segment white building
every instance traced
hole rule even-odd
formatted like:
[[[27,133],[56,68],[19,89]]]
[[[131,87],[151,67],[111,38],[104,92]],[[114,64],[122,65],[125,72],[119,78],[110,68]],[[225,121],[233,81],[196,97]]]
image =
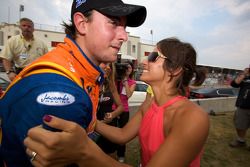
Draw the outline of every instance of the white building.
[[[122,54],[122,58],[124,58],[134,60],[135,64],[140,63],[143,58],[149,54],[153,49],[155,45],[145,44],[140,42],[140,37],[135,36],[131,36],[128,32],[128,41],[123,44],[121,48],[120,53]],[[51,26],[39,24],[35,24],[35,27],[34,36],[44,41],[47,45],[49,49],[51,49],[57,45],[59,43],[63,42],[63,40],[65,36],[65,34],[62,27]],[[20,34],[21,32],[18,25],[16,24],[1,23],[0,26],[0,49],[4,46],[7,40],[12,36]]]

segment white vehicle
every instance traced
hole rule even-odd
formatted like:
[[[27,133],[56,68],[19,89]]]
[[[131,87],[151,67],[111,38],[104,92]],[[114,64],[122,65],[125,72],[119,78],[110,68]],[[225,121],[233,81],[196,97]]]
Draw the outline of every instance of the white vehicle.
[[[145,100],[147,92],[146,91],[148,86],[145,82],[141,81],[136,81],[136,85],[135,90],[133,93],[133,95],[129,98],[128,103],[129,101],[129,106],[137,106],[141,105],[141,103]]]
[[[3,46],[0,46],[0,53],[3,49]]]

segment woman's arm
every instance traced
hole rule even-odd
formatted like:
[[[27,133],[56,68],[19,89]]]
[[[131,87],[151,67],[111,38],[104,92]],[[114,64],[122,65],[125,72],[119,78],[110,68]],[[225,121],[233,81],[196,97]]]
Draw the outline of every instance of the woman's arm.
[[[135,113],[135,114],[123,128],[120,128],[108,125],[99,121],[97,122],[95,130],[103,136],[109,140],[115,143],[120,144],[124,144],[128,142],[134,138],[138,133],[142,116],[141,110],[140,110]]]
[[[110,84],[110,88],[114,99],[114,101],[117,107],[114,111],[106,114],[104,120],[105,122],[109,122],[113,120],[112,119],[116,118],[118,116],[124,111],[124,107],[123,106],[119,95],[116,87],[115,84]]]
[[[136,83],[129,86],[127,78],[126,80],[125,78],[122,82],[123,85],[125,89],[127,97],[130,98],[132,95],[135,89],[136,85]]]
[[[29,156],[31,156],[31,152],[33,151],[37,153],[37,155],[32,163],[34,166],[39,167],[44,166],[42,167],[63,166],[75,163],[82,167],[86,166],[91,167],[101,166],[104,167],[108,167],[112,166],[117,167],[127,167],[130,165],[123,164],[116,161],[106,154],[87,136],[86,131],[82,127],[75,123],[47,115],[44,118],[44,122],[49,126],[62,131],[58,132],[52,132],[44,129],[40,127],[35,127],[29,130],[28,135],[24,141],[25,146],[27,147],[26,151]]]

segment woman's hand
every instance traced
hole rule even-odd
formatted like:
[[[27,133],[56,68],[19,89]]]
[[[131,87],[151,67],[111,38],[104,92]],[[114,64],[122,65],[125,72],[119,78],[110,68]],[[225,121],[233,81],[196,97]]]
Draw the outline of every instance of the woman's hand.
[[[104,119],[103,118],[104,122],[105,123],[110,123],[113,119],[114,118],[112,112],[108,112],[110,113],[106,113]]]
[[[88,153],[89,141],[90,139],[88,138],[85,130],[79,125],[73,122],[68,121],[55,117],[48,115],[43,117],[45,124],[51,127],[61,130],[60,132],[54,132],[46,130],[39,126],[33,128],[28,131],[28,136],[25,138],[24,143],[27,148],[26,151],[29,156],[31,156],[33,151],[37,153],[37,154],[32,162],[33,165],[37,167],[43,166],[45,167],[49,166],[51,167],[58,166],[62,166],[66,165],[80,162],[82,158],[83,158],[87,150]]]
[[[94,167],[98,166],[107,167],[114,166],[121,167],[130,166],[116,161],[101,150],[87,135],[85,130],[79,125],[73,122],[68,121],[52,116],[46,115],[43,119],[46,124],[51,127],[61,130],[60,132],[54,132],[43,129],[41,126],[35,127],[28,131],[28,137],[24,141],[25,146],[27,147],[26,152],[30,157],[36,153],[35,159],[31,161],[32,165],[36,167],[59,167],[65,166],[71,164],[76,164],[79,166],[83,166]]]

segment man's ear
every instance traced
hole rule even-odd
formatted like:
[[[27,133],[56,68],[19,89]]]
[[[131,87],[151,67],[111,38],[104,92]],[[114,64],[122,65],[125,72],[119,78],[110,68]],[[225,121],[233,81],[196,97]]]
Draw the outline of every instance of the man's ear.
[[[84,35],[86,31],[86,24],[88,19],[82,14],[83,13],[78,12],[76,13],[75,13],[73,17],[75,26],[76,26],[76,29],[79,34]]]

